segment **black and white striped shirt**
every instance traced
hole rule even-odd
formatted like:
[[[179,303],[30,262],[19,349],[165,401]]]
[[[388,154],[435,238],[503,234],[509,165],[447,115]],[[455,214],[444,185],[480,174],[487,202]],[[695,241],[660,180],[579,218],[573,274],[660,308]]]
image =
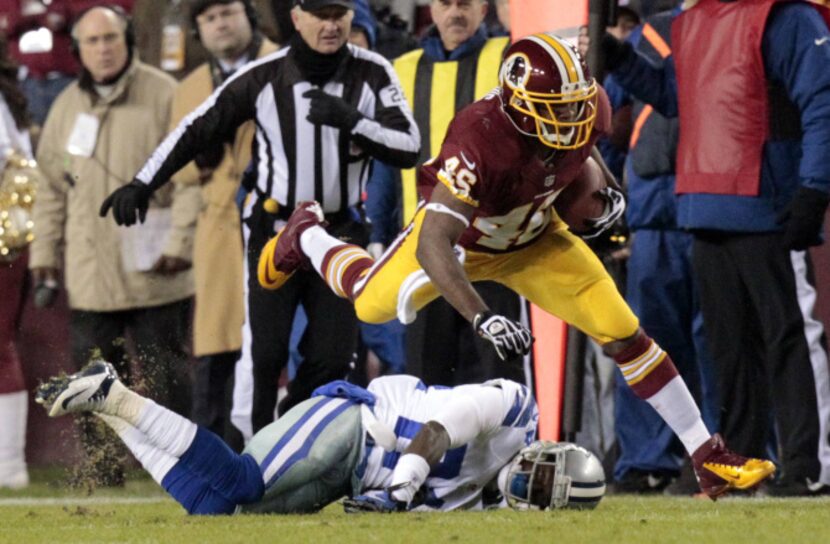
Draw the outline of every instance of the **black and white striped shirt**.
[[[173,132],[162,142],[137,175],[137,179],[154,187],[161,185],[206,147],[233,139],[237,127],[252,118],[257,124],[252,156],[257,175],[257,196],[274,198],[283,208],[293,209],[298,202],[318,200],[326,213],[340,212],[359,203],[368,172],[369,161],[373,157],[397,167],[411,167],[417,163],[420,145],[420,135],[395,73],[389,62],[378,54],[348,44],[349,54],[323,89],[327,93],[342,97],[365,115],[349,133],[327,125],[315,125],[306,120],[311,100],[301,96],[314,86],[302,75],[288,47],[248,64],[230,78],[193,112],[183,119]]]

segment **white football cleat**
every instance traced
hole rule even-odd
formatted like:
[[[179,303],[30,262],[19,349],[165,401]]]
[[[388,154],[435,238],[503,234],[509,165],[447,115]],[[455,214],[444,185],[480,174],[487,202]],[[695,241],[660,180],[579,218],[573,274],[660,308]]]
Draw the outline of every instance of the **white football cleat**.
[[[51,378],[49,382],[42,384],[37,388],[35,401],[43,405],[48,411],[50,417],[56,417],[70,413],[89,411],[99,411],[103,410],[113,384],[118,381],[117,373],[111,364],[102,360],[97,360],[90,363],[80,371],[69,376]]]

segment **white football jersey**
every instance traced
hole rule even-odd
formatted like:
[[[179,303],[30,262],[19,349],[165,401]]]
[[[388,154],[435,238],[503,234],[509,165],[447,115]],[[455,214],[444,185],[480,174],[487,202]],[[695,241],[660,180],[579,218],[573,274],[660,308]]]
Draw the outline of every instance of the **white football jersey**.
[[[422,489],[423,501],[411,505],[417,509],[430,509],[447,510],[480,508],[483,487],[525,446],[534,440],[538,421],[538,412],[534,398],[525,386],[508,380],[493,380],[480,385],[465,385],[454,388],[440,387],[427,387],[417,378],[402,375],[377,378],[367,388],[378,398],[373,411],[378,420],[394,431],[397,445],[395,451],[385,451],[378,445],[367,445],[364,457],[365,469],[362,478],[362,491],[381,490],[389,486],[396,463],[424,423],[434,418],[452,397],[469,388],[494,387],[502,391],[501,424],[495,428],[483,430],[474,440],[463,446],[448,450],[437,466],[433,467]]]

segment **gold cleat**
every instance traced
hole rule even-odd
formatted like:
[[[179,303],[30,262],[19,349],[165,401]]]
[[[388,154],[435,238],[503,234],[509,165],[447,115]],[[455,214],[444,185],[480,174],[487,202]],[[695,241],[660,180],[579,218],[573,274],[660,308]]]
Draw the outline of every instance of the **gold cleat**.
[[[730,487],[743,490],[752,488],[766,478],[774,473],[776,469],[774,464],[770,461],[753,458],[749,458],[743,466],[738,467],[717,463],[703,463],[703,467],[729,483]]]
[[[701,490],[713,500],[733,489],[747,490],[753,488],[774,473],[776,469],[774,464],[767,460],[745,457],[728,450],[720,434],[715,434],[705,443],[697,449],[692,456],[693,465]]]
[[[322,209],[318,203],[312,201],[299,203],[283,228],[278,232],[276,236],[268,241],[260,253],[257,270],[258,281],[264,289],[275,290],[283,286],[298,268],[306,264],[308,260],[300,246],[300,235],[311,226],[324,225],[324,215]]]

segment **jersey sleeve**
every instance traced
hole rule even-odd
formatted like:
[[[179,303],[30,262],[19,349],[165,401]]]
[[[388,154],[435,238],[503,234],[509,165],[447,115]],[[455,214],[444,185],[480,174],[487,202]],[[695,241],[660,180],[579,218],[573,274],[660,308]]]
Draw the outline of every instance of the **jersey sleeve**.
[[[531,427],[534,433],[538,416],[535,402],[525,386],[506,380],[496,380],[482,385],[474,385],[455,388],[450,398],[432,419],[442,425],[450,436],[451,448],[459,447],[470,442],[480,436],[498,433],[505,427]]]
[[[763,38],[762,47],[768,78],[781,82],[787,91],[787,95],[798,107],[803,135],[801,140],[802,150],[799,171],[802,183],[810,188],[830,192],[830,162],[827,158],[828,143],[830,143],[830,69],[830,29],[817,9],[803,3],[777,4],[771,13]]]
[[[237,129],[241,124],[255,116],[257,96],[264,84],[261,76],[264,72],[258,63],[253,63],[239,71],[218,88],[195,110],[181,120],[156,149],[136,175],[137,179],[153,188],[163,185],[179,170],[192,160],[205,148],[218,145],[233,138]]]
[[[374,87],[373,91],[376,96],[374,116],[361,119],[353,129],[353,136],[357,144],[368,152],[375,158],[397,168],[411,168],[417,164],[420,150],[421,138],[419,131],[394,70],[389,62],[378,55],[372,55],[379,64],[375,69],[375,77],[371,78]]]
[[[491,153],[490,147],[475,130],[460,130],[452,124],[438,156],[428,163],[434,168],[437,180],[446,187],[455,197],[469,205],[477,208],[485,195],[488,183],[488,177],[492,172],[485,160]]]
[[[500,424],[501,429],[506,427],[523,429],[531,435],[528,445],[535,435],[539,417],[537,405],[532,393],[525,385],[507,379],[499,379],[486,382],[484,385],[498,387],[502,392],[505,405],[504,415]]]

